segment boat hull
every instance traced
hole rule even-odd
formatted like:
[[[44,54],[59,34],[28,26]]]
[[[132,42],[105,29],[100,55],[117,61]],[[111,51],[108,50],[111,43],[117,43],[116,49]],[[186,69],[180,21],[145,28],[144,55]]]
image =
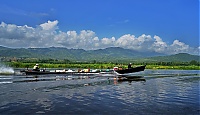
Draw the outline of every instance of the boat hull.
[[[38,75],[51,74],[65,74],[67,72],[45,72],[31,71],[26,71],[25,74],[28,75]]]
[[[144,66],[140,66],[128,69],[119,70],[115,70],[115,72],[117,72],[119,74],[127,74],[137,72],[144,71],[146,66],[145,64]]]
[[[53,74],[61,74],[74,75],[92,75],[99,74],[99,72],[59,72],[45,71],[36,71],[24,70],[20,72],[27,74],[25,75],[40,75]]]
[[[108,73],[112,74],[115,72],[116,73],[118,74],[116,75],[123,75],[136,72],[144,71],[146,66],[145,64],[144,66],[140,66],[128,69],[119,70],[115,70],[114,72],[104,72],[106,73],[98,72],[73,72],[57,71],[40,71],[26,70],[22,70],[21,72],[26,74],[27,75],[37,75],[52,74],[61,74],[76,75],[90,75],[103,74],[107,73],[108,75]]]

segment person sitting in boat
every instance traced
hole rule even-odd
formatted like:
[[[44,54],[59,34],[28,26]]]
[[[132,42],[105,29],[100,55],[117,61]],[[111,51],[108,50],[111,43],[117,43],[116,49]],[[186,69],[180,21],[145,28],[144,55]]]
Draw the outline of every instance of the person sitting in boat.
[[[34,71],[40,71],[39,66],[39,64],[36,64],[33,68]]]
[[[118,70],[122,70],[123,69],[121,64],[118,68]]]
[[[133,63],[129,63],[128,65],[128,69],[131,69],[132,67],[131,68],[132,64]]]

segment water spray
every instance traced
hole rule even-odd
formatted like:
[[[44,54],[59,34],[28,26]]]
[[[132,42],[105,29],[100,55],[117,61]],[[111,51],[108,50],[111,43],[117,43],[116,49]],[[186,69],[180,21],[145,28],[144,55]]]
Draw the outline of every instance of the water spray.
[[[5,65],[0,63],[0,74],[14,74],[14,69],[11,67],[9,67]]]

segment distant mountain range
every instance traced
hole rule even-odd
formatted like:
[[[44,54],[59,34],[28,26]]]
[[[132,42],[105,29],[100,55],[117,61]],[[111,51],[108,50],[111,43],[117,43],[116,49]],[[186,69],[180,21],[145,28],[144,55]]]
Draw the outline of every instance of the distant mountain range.
[[[126,60],[131,60],[150,61],[179,61],[183,62],[195,60],[195,61],[199,61],[200,57],[200,56],[196,55],[192,55],[184,53],[182,53],[174,55],[166,55],[154,52],[138,52],[133,50],[121,48],[119,47],[112,47],[103,49],[93,50],[73,49],[62,48],[60,47],[40,48],[15,48],[9,48],[0,46],[0,58],[3,57],[7,57],[26,58],[30,58],[49,59],[66,59],[74,61],[85,61],[94,60],[104,62],[102,61],[107,61]]]

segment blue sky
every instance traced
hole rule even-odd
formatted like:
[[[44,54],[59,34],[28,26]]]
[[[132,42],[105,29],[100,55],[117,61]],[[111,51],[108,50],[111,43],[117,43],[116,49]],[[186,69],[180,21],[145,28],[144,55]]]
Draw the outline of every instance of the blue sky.
[[[1,26],[0,41],[5,40],[0,45],[11,47],[40,47],[38,46],[34,46],[34,39],[39,39],[39,41],[44,42],[52,40],[59,42],[56,44],[51,43],[44,45],[44,47],[57,46],[62,46],[70,48],[97,49],[112,46],[116,46],[138,50],[152,50],[158,52],[165,52],[169,50],[173,53],[185,52],[189,52],[193,51],[195,55],[199,50],[199,0],[122,0],[49,0],[0,0],[0,20]],[[52,27],[48,32],[43,29],[42,23]],[[19,27],[12,32],[8,31],[10,27],[7,25],[13,25]],[[78,45],[70,44],[67,42],[77,43],[77,40],[82,40],[83,45]],[[83,43],[85,41],[92,43],[97,45],[89,47],[89,44]],[[39,27],[41,27],[40,35],[32,34],[39,31]],[[52,32],[54,37],[44,40],[48,38]],[[13,44],[5,42],[12,39]],[[42,39],[41,34],[45,35],[50,34]],[[178,49],[176,51],[172,51],[174,47]],[[30,41],[31,39],[32,43],[28,43],[25,41]],[[159,46],[161,50],[156,50]],[[27,29],[32,27],[34,30]],[[148,46],[152,48],[143,47],[145,46]],[[19,28],[20,27],[24,27],[25,29]],[[14,35],[18,36],[15,39]],[[157,44],[153,43],[157,42]]]

